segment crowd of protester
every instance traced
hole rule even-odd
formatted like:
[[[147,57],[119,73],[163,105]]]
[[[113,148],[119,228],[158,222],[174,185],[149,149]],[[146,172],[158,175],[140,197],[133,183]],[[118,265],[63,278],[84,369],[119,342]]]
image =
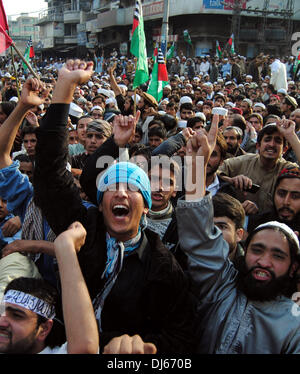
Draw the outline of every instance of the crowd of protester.
[[[181,54],[166,61],[169,79],[158,102],[148,91],[148,82],[133,90],[135,60],[113,52],[106,58],[92,56],[91,61],[35,58],[33,67],[41,79],[30,77],[16,57],[14,64],[9,58],[1,60],[0,150],[0,301],[0,353],[159,353],[163,354],[218,353],[300,353],[300,321],[295,296],[300,289],[299,254],[300,210],[300,86],[295,58],[260,55],[250,59],[237,55],[220,58],[209,56],[188,58]],[[149,58],[149,73],[154,61]]]

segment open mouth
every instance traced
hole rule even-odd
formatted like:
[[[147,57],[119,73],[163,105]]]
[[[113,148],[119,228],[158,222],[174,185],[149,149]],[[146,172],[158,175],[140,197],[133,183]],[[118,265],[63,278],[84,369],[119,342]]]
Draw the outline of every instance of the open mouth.
[[[116,217],[126,217],[129,213],[129,208],[127,206],[120,204],[113,206],[112,211],[113,215]]]
[[[8,331],[1,329],[0,332],[0,340],[4,340],[8,339],[6,340],[10,339],[10,333]]]
[[[283,208],[283,209],[278,210],[278,214],[282,217],[285,218],[293,216],[294,212],[293,214],[293,211],[292,211],[287,208]]]
[[[153,200],[158,201],[160,201],[164,198],[159,194],[155,194],[154,192],[151,196]]]
[[[271,279],[271,274],[267,271],[263,269],[255,269],[253,272],[253,276],[256,280],[263,281],[267,281]]]
[[[270,154],[275,154],[276,152],[276,150],[272,149],[267,149],[266,152]]]

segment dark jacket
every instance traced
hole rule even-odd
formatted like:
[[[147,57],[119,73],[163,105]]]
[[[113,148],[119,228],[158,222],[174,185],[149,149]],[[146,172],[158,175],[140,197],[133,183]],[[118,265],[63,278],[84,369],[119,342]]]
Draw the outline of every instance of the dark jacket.
[[[130,255],[124,258],[123,266],[113,287],[105,302],[102,314],[100,341],[101,349],[114,337],[124,334],[138,334],[146,341],[153,342],[157,347],[159,353],[184,353],[193,352],[194,346],[194,324],[195,302],[189,290],[189,282],[173,255],[162,244],[157,234],[147,230],[143,233],[143,241],[139,248]],[[67,134],[66,125],[69,105],[55,104],[48,109],[37,134],[38,140],[36,151],[36,165],[34,177],[35,201],[39,205],[56,235],[67,229],[70,224],[77,220],[83,224],[87,231],[86,240],[78,255],[80,266],[92,300],[102,289],[104,282],[101,276],[104,270],[107,258],[106,239],[106,229],[103,216],[96,207],[85,208],[82,204],[77,187],[74,185],[71,173],[66,170],[67,146]],[[118,156],[117,147],[111,138],[103,144],[102,151],[114,157]],[[92,154],[87,161],[87,169],[93,170]],[[92,176],[90,180],[95,186],[95,181]]]

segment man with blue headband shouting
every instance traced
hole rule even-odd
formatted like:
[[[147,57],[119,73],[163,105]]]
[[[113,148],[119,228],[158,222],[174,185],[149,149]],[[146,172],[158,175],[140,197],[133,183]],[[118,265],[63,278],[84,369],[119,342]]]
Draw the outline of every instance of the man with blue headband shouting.
[[[105,159],[99,157],[98,162],[103,165],[102,172],[97,179],[95,206],[87,207],[83,205],[71,174],[66,168],[67,160],[67,120],[69,105],[72,101],[74,89],[89,80],[93,73],[93,64],[77,60],[69,60],[59,72],[51,104],[43,119],[37,135],[38,139],[34,183],[36,204],[41,208],[52,230],[58,235],[69,227],[72,222],[79,221],[87,231],[86,241],[78,255],[78,260],[92,300],[100,336],[100,351],[112,341],[119,338],[130,347],[124,351],[119,339],[113,346],[119,348],[105,351],[111,353],[137,353],[135,345],[138,337],[139,346],[138,353],[192,353],[194,348],[194,320],[195,304],[190,292],[189,282],[173,255],[164,247],[157,234],[146,228],[146,215],[152,204],[149,178],[142,169],[132,163],[124,162],[114,163],[119,156],[119,147],[125,147],[133,136],[140,113],[133,117],[116,116],[113,126],[114,135],[101,145],[101,152]],[[105,163],[111,166],[104,169]]]

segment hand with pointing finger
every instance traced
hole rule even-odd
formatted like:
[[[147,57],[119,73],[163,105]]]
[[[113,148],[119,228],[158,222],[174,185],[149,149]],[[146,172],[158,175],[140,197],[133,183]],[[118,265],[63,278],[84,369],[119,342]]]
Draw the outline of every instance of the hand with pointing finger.
[[[131,114],[130,116],[116,115],[114,119],[113,126],[114,142],[120,147],[125,147],[132,139],[134,137],[136,126],[140,117],[140,111],[137,111],[136,115],[134,118]]]

